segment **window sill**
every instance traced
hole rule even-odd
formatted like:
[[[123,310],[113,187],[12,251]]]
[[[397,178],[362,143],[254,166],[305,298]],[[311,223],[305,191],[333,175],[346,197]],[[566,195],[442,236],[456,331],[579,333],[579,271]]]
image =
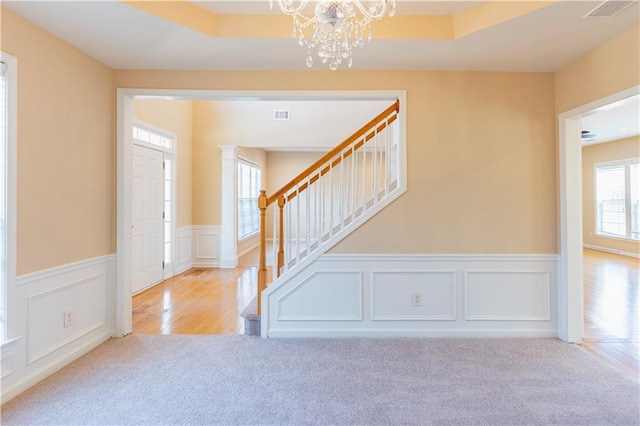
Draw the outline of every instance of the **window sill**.
[[[18,341],[22,338],[22,336],[18,336],[4,341],[0,344],[0,348],[3,352],[5,349],[5,348]]]
[[[259,232],[255,232],[255,233],[249,235],[237,240],[238,243],[242,243],[259,236]]]
[[[620,237],[611,235],[596,233],[594,233],[593,236],[598,238],[613,239],[611,240],[623,241],[633,243],[640,243],[640,240],[623,237]]]

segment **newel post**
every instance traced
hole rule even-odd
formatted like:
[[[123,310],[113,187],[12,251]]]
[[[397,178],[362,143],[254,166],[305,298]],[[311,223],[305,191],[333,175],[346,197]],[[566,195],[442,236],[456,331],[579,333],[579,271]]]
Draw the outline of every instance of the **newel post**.
[[[285,197],[281,196],[278,200],[279,214],[279,234],[278,238],[279,246],[277,256],[277,270],[276,272],[278,277],[280,276],[280,272],[284,264],[284,214],[283,210],[285,203]]]
[[[258,199],[258,205],[260,212],[260,252],[259,261],[257,303],[257,314],[261,316],[261,296],[262,292],[266,287],[267,274],[266,261],[266,223],[265,219],[267,204],[266,190],[261,190]]]

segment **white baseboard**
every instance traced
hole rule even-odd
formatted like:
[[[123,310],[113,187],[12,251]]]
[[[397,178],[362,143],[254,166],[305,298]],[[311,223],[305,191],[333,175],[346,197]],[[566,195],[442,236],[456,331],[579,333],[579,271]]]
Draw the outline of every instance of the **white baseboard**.
[[[582,247],[598,251],[604,252],[621,255],[624,256],[636,258],[640,258],[640,254],[624,251],[597,246],[593,245],[585,244]]]
[[[95,337],[78,348],[53,362],[47,364],[8,386],[2,386],[2,404],[12,399],[36,384],[58,371],[77,359],[94,349],[111,338],[111,330]]]
[[[260,246],[260,244],[258,243],[256,243],[243,251],[239,253],[238,252],[237,258],[240,258],[245,255],[249,253]]]
[[[309,337],[314,336],[337,337],[389,337],[393,336],[440,337],[541,337],[558,336],[557,270],[559,259],[557,254],[494,255],[454,254],[433,255],[369,254],[326,254],[295,273],[291,270],[287,279],[270,285],[263,293],[262,337]],[[416,304],[412,302],[417,293],[422,301]]]

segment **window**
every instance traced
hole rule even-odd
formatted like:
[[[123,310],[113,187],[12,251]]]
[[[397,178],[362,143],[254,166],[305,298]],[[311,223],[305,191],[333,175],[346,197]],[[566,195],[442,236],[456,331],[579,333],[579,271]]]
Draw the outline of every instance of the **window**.
[[[11,339],[15,333],[15,326],[11,319],[16,315],[12,308],[15,304],[11,303],[15,290],[16,265],[15,261],[16,245],[15,233],[16,223],[16,178],[17,102],[17,59],[2,52],[0,64],[1,69],[0,76],[0,343]]]
[[[261,182],[261,171],[259,166],[240,159],[238,161],[238,240],[246,238],[259,231],[259,218],[258,199]]]
[[[1,178],[0,191],[0,342],[6,341],[6,292],[7,288],[6,251],[6,238],[7,194],[7,127],[8,123],[7,108],[7,99],[6,64],[4,61],[0,63],[1,68],[0,87],[0,115],[1,125],[0,136],[1,140],[0,153],[0,174]]]
[[[173,139],[153,130],[140,127],[134,125],[133,130],[133,138],[138,141],[147,143],[161,147],[171,150],[173,149]]]
[[[599,164],[595,164],[596,210],[596,233],[600,235],[640,240],[640,198],[639,169],[638,158],[631,159]]]

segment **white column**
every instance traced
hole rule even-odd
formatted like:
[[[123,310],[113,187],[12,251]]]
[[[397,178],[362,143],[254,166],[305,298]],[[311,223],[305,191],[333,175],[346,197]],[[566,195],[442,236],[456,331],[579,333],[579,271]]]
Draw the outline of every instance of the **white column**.
[[[237,251],[237,191],[238,147],[231,145],[219,145],[222,152],[221,169],[222,176],[221,201],[221,218],[220,255],[220,268],[235,268],[238,262]]]

